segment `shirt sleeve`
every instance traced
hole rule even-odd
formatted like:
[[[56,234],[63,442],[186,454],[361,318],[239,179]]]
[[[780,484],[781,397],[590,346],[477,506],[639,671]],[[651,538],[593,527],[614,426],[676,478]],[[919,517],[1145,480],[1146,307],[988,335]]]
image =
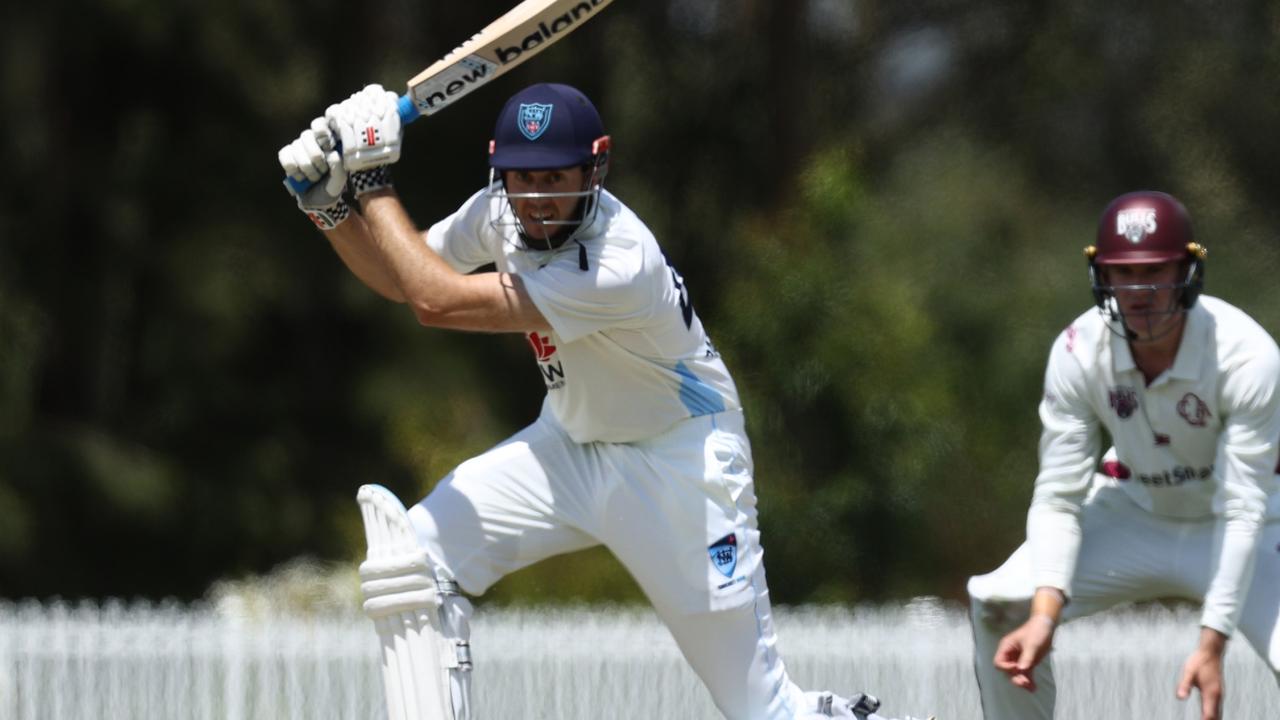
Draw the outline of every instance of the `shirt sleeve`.
[[[1215,463],[1221,486],[1213,503],[1224,527],[1221,547],[1204,601],[1201,624],[1230,636],[1236,628],[1251,581],[1259,541],[1265,522],[1268,499],[1277,492],[1277,444],[1280,440],[1280,396],[1276,386],[1280,371],[1280,355],[1272,345],[1259,349],[1239,366],[1232,369],[1222,386],[1221,404],[1224,420]]]
[[[1101,438],[1097,416],[1088,399],[1086,376],[1082,363],[1074,354],[1067,333],[1063,333],[1054,344],[1046,371],[1043,397],[1038,411],[1043,427],[1039,449],[1040,467],[1027,520],[1027,534],[1035,587],[1047,586],[1060,589],[1069,596],[1081,542],[1080,511],[1092,480],[1100,450]]]
[[[639,246],[607,243],[603,237],[586,241],[581,251],[586,253],[586,270],[582,268],[581,258],[573,247],[567,248],[544,267],[519,274],[531,298],[561,340],[568,343],[604,329],[639,325],[654,313],[656,292],[663,277],[658,271],[646,266]]]
[[[426,241],[429,247],[438,254],[455,270],[465,274],[496,260],[491,249],[485,242],[485,236],[494,232],[489,226],[488,207],[489,199],[485,191],[481,190],[469,198],[457,211],[431,226],[428,231]]]

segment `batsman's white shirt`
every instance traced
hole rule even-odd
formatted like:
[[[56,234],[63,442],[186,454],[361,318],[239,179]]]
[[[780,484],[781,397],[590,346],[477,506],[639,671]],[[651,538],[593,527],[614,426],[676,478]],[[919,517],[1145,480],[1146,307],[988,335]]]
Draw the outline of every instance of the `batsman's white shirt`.
[[[503,576],[550,556],[603,544],[619,559],[644,591],[723,714],[734,720],[791,720],[810,717],[818,702],[791,682],[777,652],[757,526],[751,455],[736,387],[693,310],[683,283],[644,224],[611,194],[601,193],[599,214],[576,240],[550,252],[522,249],[512,228],[495,228],[489,221],[494,200],[481,190],[452,215],[429,228],[426,242],[455,269],[464,273],[494,262],[498,270],[517,274],[553,331],[528,335],[548,393],[538,420],[488,451],[457,466],[409,514],[436,570],[452,576],[466,592],[478,595]]]
[[[741,408],[734,382],[711,344],[691,304],[681,277],[668,263],[651,232],[632,211],[607,192],[601,192],[597,217],[578,239],[552,251],[523,250],[512,227],[496,228],[490,224],[491,203],[506,203],[481,191],[470,198],[457,212],[428,229],[428,244],[456,270],[466,273],[489,263],[520,277],[532,299],[554,330],[548,335],[530,332],[529,338],[547,388],[547,408],[575,441],[629,442],[655,436],[682,419]]]
[[[1202,624],[1230,635],[1235,630],[1249,586],[1258,543],[1266,519],[1280,518],[1280,495],[1277,491],[1277,444],[1280,439],[1280,354],[1272,337],[1245,313],[1217,298],[1203,297],[1186,313],[1186,322],[1174,366],[1147,385],[1135,364],[1127,341],[1112,332],[1096,309],[1083,314],[1057,338],[1049,358],[1040,415],[1044,428],[1040,448],[1040,469],[1026,526],[1035,586],[1053,586],[1070,592],[1081,543],[1080,509],[1094,484],[1122,489],[1137,506],[1158,517],[1190,520],[1217,517],[1222,524],[1221,540],[1204,603]],[[1104,428],[1114,444],[1097,464]]]

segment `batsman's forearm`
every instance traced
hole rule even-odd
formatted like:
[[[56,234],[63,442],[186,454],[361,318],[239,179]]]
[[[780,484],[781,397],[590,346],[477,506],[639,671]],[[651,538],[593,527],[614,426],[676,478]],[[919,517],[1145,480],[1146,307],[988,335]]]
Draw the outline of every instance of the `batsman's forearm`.
[[[392,189],[369,192],[362,199],[364,218],[369,228],[370,243],[418,320],[423,326],[486,332],[526,332],[530,330],[549,330],[550,326],[532,299],[519,276],[508,272],[492,272],[463,275],[452,267],[425,242]]]
[[[358,214],[354,214],[337,227],[324,233],[338,255],[350,271],[367,286],[383,297],[394,302],[401,303],[407,301],[385,265],[381,256],[375,251],[368,226]]]
[[[414,308],[419,317],[437,312],[441,304],[448,304],[458,294],[457,287],[460,275],[426,244],[392,187],[365,194],[361,201],[362,211],[369,230],[369,249],[381,259],[381,263],[401,297]]]

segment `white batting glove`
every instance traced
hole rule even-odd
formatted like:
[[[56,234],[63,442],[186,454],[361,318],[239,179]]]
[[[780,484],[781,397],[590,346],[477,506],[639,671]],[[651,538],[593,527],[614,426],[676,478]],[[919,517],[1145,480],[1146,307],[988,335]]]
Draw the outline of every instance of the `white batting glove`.
[[[334,136],[325,117],[319,117],[313,120],[309,128],[301,133],[298,139],[283,147],[278,154],[278,159],[287,177],[300,181],[305,179],[313,184],[300,193],[286,181],[285,186],[295,198],[299,207],[321,229],[333,229],[349,216],[349,208],[343,197],[348,177],[348,172],[335,145]]]
[[[352,172],[395,163],[399,159],[402,135],[402,127],[398,109],[398,96],[377,84],[371,84],[341,103],[329,107],[324,114],[342,145],[343,164]]]

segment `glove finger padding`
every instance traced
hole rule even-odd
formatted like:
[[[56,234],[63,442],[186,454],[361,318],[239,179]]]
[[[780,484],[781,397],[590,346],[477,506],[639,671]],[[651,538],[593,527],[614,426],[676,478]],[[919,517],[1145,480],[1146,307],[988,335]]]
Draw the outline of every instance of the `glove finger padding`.
[[[335,138],[327,118],[321,116],[313,119],[310,128],[318,148],[326,154],[326,159],[329,152],[335,150]]]
[[[326,119],[321,117],[313,120],[309,129],[302,132],[298,138],[278,151],[278,159],[287,176],[297,180],[307,179],[313,185],[328,175],[329,195],[337,194],[335,188],[346,182],[347,173],[341,161],[341,156],[336,150],[333,134]],[[296,191],[286,183],[292,193],[298,195]],[[337,182],[333,181],[336,176],[340,178]]]
[[[311,126],[318,151],[321,155],[328,174],[324,179],[325,183],[325,195],[333,197],[341,197],[347,184],[349,173],[342,159],[342,155],[335,146],[335,138],[326,118],[320,117],[313,120]]]
[[[348,180],[348,173],[345,167],[340,153],[335,149],[327,153],[326,158],[330,171],[324,182],[325,195],[340,198],[345,190]]]
[[[398,97],[377,84],[371,84],[341,103],[327,108],[325,115],[341,143],[344,164],[348,170],[353,171],[392,164],[399,159],[402,134],[402,126],[398,110]]]
[[[343,197],[347,185],[348,173],[342,161],[342,155],[336,148],[335,138],[326,118],[322,117],[313,120],[308,130],[302,132],[297,139],[279,151],[278,158],[287,176],[296,180],[307,179],[313,184],[300,193],[287,181],[283,184],[295,198],[298,206],[320,229],[332,229],[347,218],[349,209]]]
[[[320,147],[311,129],[302,132],[297,139],[279,150],[278,159],[286,175],[296,180],[307,180],[313,183],[319,180],[328,170],[325,153]]]

